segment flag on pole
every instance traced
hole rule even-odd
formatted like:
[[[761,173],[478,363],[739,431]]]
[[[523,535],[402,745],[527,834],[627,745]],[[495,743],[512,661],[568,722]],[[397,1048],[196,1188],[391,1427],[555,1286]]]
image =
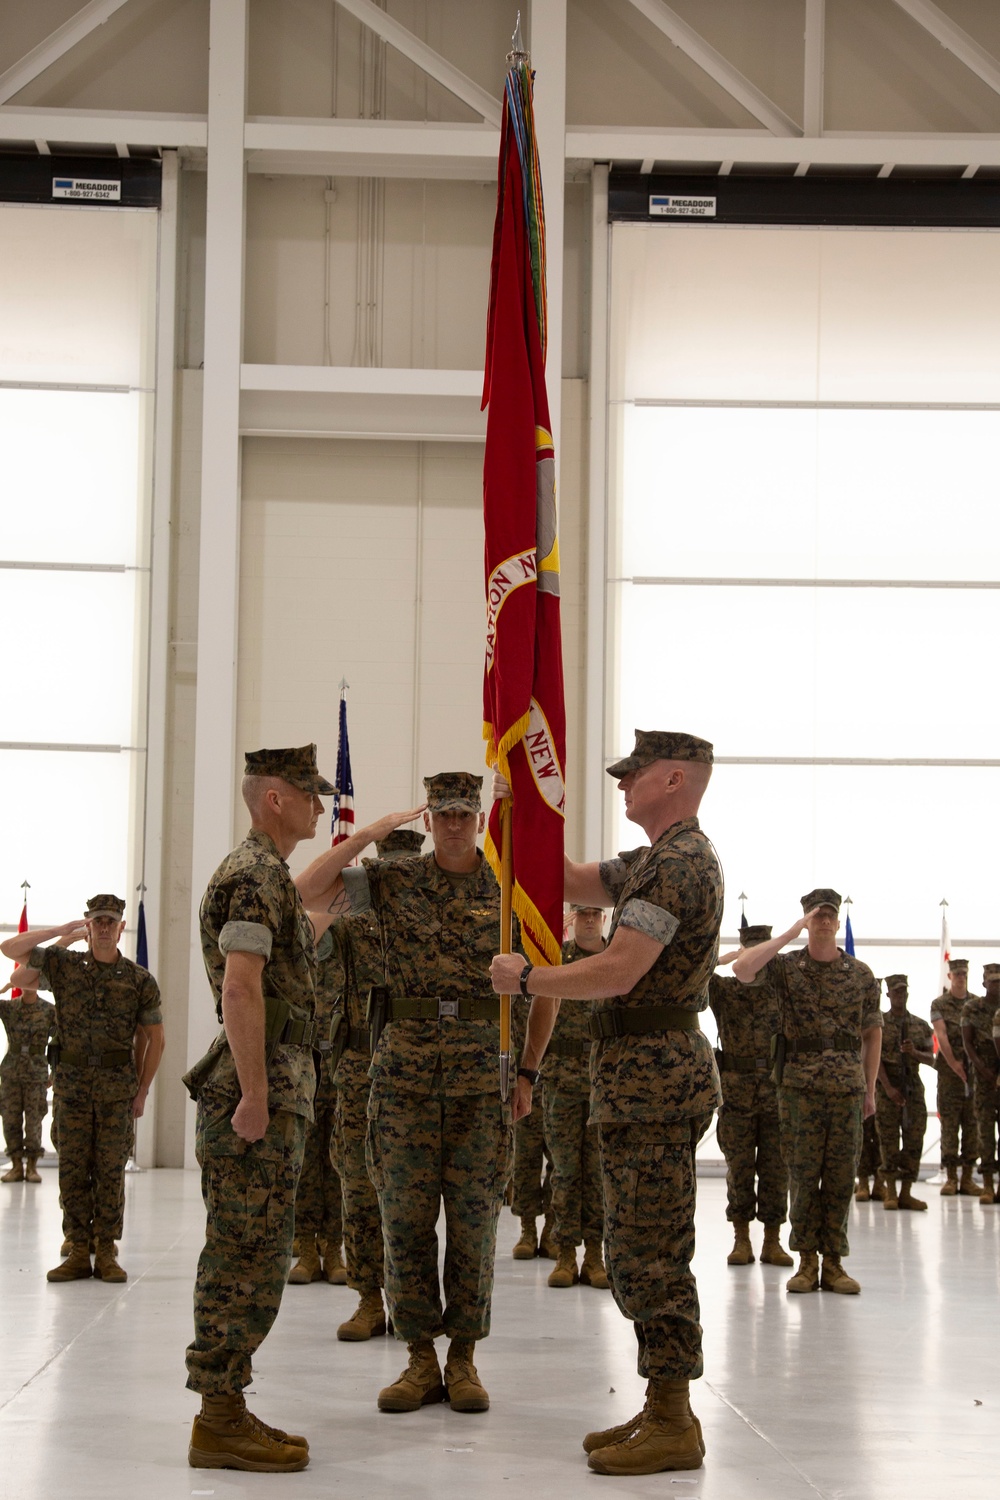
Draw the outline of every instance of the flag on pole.
[[[565,731],[554,454],[544,372],[547,324],[545,292],[545,233],[539,161],[532,108],[532,80],[525,55],[515,45],[505,86],[487,330],[483,407],[488,407],[484,471],[486,634],[483,731],[489,764],[496,767],[512,786],[513,877],[511,902],[521,924],[523,949],[532,963],[557,965],[562,961]],[[501,876],[499,803],[493,806],[484,851],[499,881]]]
[[[136,964],[148,970],[149,966],[148,957],[147,931],[143,897],[140,897],[138,912],[136,948]]]
[[[18,933],[21,934],[28,930],[28,922],[26,900],[25,899],[19,921],[18,928]],[[14,1000],[21,998],[23,993],[21,989],[16,987],[11,989],[11,999]],[[21,966],[19,963],[15,965],[15,971]]]
[[[331,846],[335,846],[350,837],[354,831],[354,793],[351,768],[346,701],[346,685],[342,685],[339,709],[339,725],[337,762],[331,822]]]
[[[940,963],[939,961],[941,992],[948,990],[949,974],[948,964],[951,956],[950,949],[950,938],[947,914],[948,902],[944,898],[940,904],[942,909],[942,920],[940,946]]]
[[[844,944],[845,952],[851,956],[855,956],[855,946],[850,914],[848,913],[845,924],[845,939]]]

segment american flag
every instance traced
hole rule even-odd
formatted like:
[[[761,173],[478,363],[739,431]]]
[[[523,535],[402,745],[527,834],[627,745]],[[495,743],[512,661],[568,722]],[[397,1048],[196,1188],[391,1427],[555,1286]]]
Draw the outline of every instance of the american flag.
[[[347,718],[346,693],[342,688],[339,709],[339,728],[336,779],[336,788],[333,801],[331,824],[331,846],[336,845],[351,836],[354,831],[354,793],[351,768]]]

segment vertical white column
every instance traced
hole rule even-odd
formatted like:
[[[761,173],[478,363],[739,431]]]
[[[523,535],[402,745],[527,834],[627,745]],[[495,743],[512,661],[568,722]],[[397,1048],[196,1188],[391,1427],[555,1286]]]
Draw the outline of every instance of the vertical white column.
[[[555,449],[557,496],[559,482],[562,358],[566,95],[566,0],[532,0],[529,49],[536,78],[534,108],[543,188],[546,232],[548,333],[546,380]]]
[[[605,754],[606,696],[613,690],[615,663],[606,661],[607,514],[608,277],[609,261],[608,194],[609,165],[597,163],[593,166],[591,194],[590,333],[589,364],[588,458],[585,668],[586,693],[583,780],[584,812],[584,860],[600,859],[607,854],[604,823],[609,781],[604,772]]]
[[[176,292],[179,226],[178,199],[179,164],[177,151],[167,151],[163,154],[158,239],[155,379],[149,602],[146,743],[146,774],[144,808],[147,889],[144,898],[151,972],[156,974],[161,950],[160,929],[162,906],[169,641],[169,609],[171,585],[171,511],[172,507],[176,328]],[[157,1086],[154,1082],[143,1118],[136,1129],[136,1160],[141,1167],[155,1166],[158,1161],[156,1134]],[[129,908],[138,909],[133,892],[128,893]]]
[[[825,58],[825,0],[806,0],[804,63],[804,92],[803,119],[804,133],[807,138],[819,138],[823,133]]]
[[[210,0],[204,374],[192,871],[192,909],[188,1033],[188,1061],[201,1056],[216,1028],[198,940],[198,909],[207,878],[232,845],[232,812],[234,789],[240,511],[239,409],[244,267],[245,186],[244,142],[248,32],[247,0]],[[191,1120],[184,1159],[193,1163]]]

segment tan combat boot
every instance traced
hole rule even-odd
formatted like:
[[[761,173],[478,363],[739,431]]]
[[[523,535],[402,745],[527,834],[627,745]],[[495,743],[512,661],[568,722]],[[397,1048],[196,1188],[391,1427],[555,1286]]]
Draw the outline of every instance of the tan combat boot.
[[[608,1289],[610,1285],[608,1275],[603,1261],[601,1244],[598,1240],[585,1242],[583,1262],[580,1271],[580,1282],[595,1289]]]
[[[348,1284],[348,1271],[344,1259],[342,1245],[338,1244],[331,1253],[325,1241],[320,1244],[323,1261],[323,1275],[329,1284],[344,1285]]]
[[[539,1257],[557,1260],[559,1255],[559,1246],[554,1237],[554,1221],[551,1214],[546,1214],[539,1240],[538,1253]]]
[[[614,1475],[639,1475],[671,1470],[687,1470],[701,1468],[703,1460],[700,1435],[690,1411],[688,1380],[650,1379],[646,1410],[634,1431],[622,1441],[591,1451],[587,1464],[595,1472]]]
[[[912,1181],[903,1180],[900,1187],[898,1205],[900,1210],[926,1211],[928,1203],[912,1196]]]
[[[521,1222],[521,1234],[512,1251],[513,1258],[519,1260],[534,1259],[538,1252],[538,1243],[535,1220],[533,1217],[522,1217]]]
[[[741,1219],[733,1219],[734,1245],[727,1257],[727,1264],[731,1266],[740,1266],[753,1263],[755,1259],[749,1236],[749,1221]]]
[[[289,1284],[300,1285],[309,1284],[322,1278],[322,1272],[318,1244],[313,1240],[303,1247],[298,1260],[292,1267],[289,1273],[288,1280]]]
[[[857,1202],[868,1202],[872,1199],[868,1177],[858,1177],[854,1196]]]
[[[584,1451],[588,1453],[620,1443],[633,1434],[648,1412],[649,1388],[647,1383],[647,1402],[638,1414],[625,1422],[608,1429],[593,1431],[585,1435],[582,1444]],[[700,1451],[704,1456],[705,1448],[700,1421],[693,1413],[688,1402],[688,1413],[696,1429]]]
[[[305,1468],[310,1460],[305,1439],[294,1439],[262,1422],[247,1410],[243,1395],[202,1397],[202,1410],[194,1420],[188,1454],[189,1466],[199,1468],[227,1468],[253,1472],[295,1472]]]
[[[66,1282],[74,1280],[90,1278],[93,1274],[88,1246],[84,1244],[73,1244],[70,1248],[67,1258],[58,1266],[47,1272],[47,1281],[52,1282]]]
[[[823,1290],[849,1295],[857,1295],[861,1289],[859,1283],[847,1274],[843,1267],[839,1256],[827,1254],[823,1258],[822,1274],[820,1284]]]
[[[958,1194],[958,1175],[957,1168],[949,1166],[946,1170],[946,1182],[941,1186],[940,1193],[941,1196],[954,1196]]]
[[[819,1274],[818,1253],[814,1251],[806,1251],[800,1253],[800,1263],[797,1271],[786,1284],[786,1291],[794,1293],[810,1293],[819,1290]]]
[[[111,1283],[123,1283],[127,1281],[127,1274],[118,1262],[115,1243],[98,1241],[95,1253],[93,1274],[95,1278]]]
[[[982,1174],[983,1178],[983,1191],[980,1197],[980,1203],[982,1206],[993,1205],[996,1201],[996,1197],[994,1191],[994,1177],[991,1172],[984,1170]]]
[[[894,1211],[899,1208],[899,1201],[897,1191],[895,1178],[886,1177],[885,1182],[885,1195],[883,1199],[883,1209]]]
[[[489,1410],[489,1397],[479,1378],[473,1360],[474,1344],[472,1340],[453,1339],[450,1345],[444,1371],[444,1380],[450,1405],[454,1411],[471,1413]]]
[[[390,1412],[416,1411],[422,1406],[445,1400],[445,1391],[433,1341],[429,1340],[418,1340],[408,1344],[409,1363],[395,1382],[380,1391],[377,1402],[379,1410]]]
[[[876,1171],[873,1183],[871,1196],[874,1201],[884,1201],[887,1189],[886,1180],[881,1171]]]
[[[977,1197],[981,1196],[981,1190],[974,1182],[972,1166],[963,1165],[958,1189],[959,1195]]]
[[[37,1169],[37,1162],[38,1158],[34,1156],[29,1156],[26,1158],[25,1171],[25,1181],[36,1184],[40,1184],[42,1179]]]
[[[579,1278],[574,1246],[561,1246],[559,1249],[557,1263],[547,1279],[548,1286],[555,1288],[569,1288],[578,1282]]]
[[[337,1328],[337,1340],[351,1342],[368,1340],[375,1336],[385,1335],[387,1330],[387,1322],[380,1288],[376,1287],[361,1292],[359,1304],[352,1316]]]
[[[763,1244],[760,1255],[760,1263],[781,1266],[790,1266],[794,1264],[793,1258],[785,1251],[780,1242],[780,1224],[766,1224]]]
[[[11,1152],[10,1157],[11,1164],[9,1170],[0,1177],[0,1182],[9,1183],[24,1181],[23,1159],[21,1153]]]

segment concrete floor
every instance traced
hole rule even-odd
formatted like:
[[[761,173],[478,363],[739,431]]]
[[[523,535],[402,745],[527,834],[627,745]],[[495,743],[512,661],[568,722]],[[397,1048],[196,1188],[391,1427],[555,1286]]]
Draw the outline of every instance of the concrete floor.
[[[995,1449],[1000,1409],[1000,1361],[997,1357],[1000,1211],[967,1199],[941,1200],[934,1185],[920,1186],[931,1205],[926,1215],[886,1214],[878,1204],[853,1207],[851,1271],[864,1285],[860,1298],[786,1295],[787,1272],[769,1267],[728,1268],[723,1181],[700,1181],[697,1268],[705,1329],[706,1376],[693,1390],[709,1453],[702,1471],[625,1480],[589,1474],[579,1441],[587,1429],[625,1419],[642,1405],[632,1333],[606,1292],[547,1289],[548,1261],[512,1261],[516,1222],[506,1210],[502,1216],[492,1334],[477,1359],[493,1408],[484,1416],[462,1416],[441,1405],[397,1417],[376,1412],[375,1395],[405,1364],[404,1347],[384,1338],[361,1345],[337,1344],[333,1330],[355,1305],[354,1292],[324,1284],[288,1289],[277,1324],[260,1354],[253,1404],[265,1419],[308,1434],[313,1462],[301,1475],[271,1476],[188,1469],[184,1455],[196,1399],[184,1390],[183,1351],[190,1334],[191,1287],[204,1219],[196,1174],[162,1170],[128,1175],[126,1229],[120,1254],[131,1280],[119,1288],[92,1281],[50,1287],[42,1273],[57,1261],[61,1236],[54,1171],[43,1172],[43,1184],[0,1187],[0,1495],[20,1500],[280,1496],[301,1500],[323,1497],[537,1496],[555,1500],[592,1493],[768,1500],[984,1500],[997,1494]]]

